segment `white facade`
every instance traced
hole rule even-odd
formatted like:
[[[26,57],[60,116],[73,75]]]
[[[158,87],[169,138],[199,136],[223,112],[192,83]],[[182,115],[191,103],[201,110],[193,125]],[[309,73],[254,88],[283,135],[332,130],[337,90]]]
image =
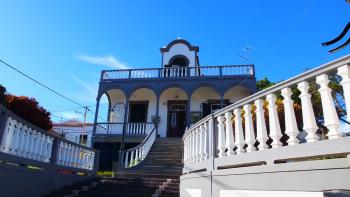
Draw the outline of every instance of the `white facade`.
[[[57,133],[64,136],[69,141],[84,145],[88,147],[92,147],[91,139],[93,131],[93,124],[89,123],[86,123],[84,128],[83,123],[75,121],[69,121],[65,122],[59,123],[54,123],[53,126],[52,130],[53,130]]]

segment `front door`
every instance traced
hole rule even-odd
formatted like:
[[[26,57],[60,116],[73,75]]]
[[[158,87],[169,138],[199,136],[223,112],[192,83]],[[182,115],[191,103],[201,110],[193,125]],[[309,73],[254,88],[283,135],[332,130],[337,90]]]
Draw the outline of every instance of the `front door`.
[[[185,131],[186,123],[186,115],[187,105],[187,101],[168,101],[168,117],[167,132],[167,136],[170,137],[182,137]]]

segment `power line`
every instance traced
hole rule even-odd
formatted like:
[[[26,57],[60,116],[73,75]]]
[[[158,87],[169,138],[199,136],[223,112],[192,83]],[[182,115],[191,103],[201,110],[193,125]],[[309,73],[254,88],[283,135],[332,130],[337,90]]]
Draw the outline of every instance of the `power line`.
[[[58,92],[59,91],[54,90],[46,85],[42,83],[30,76],[24,73],[18,69],[6,62],[1,59],[0,58],[0,62],[7,66],[8,67],[14,70],[20,74],[31,80],[41,86],[45,88],[59,96],[75,104],[80,106],[81,107],[85,108],[87,106],[84,106],[77,102]]]
[[[57,95],[75,104],[94,114],[96,112],[90,111],[92,110],[88,108],[92,106],[85,106],[71,99],[59,92],[49,87],[41,82],[40,82],[27,74],[26,74],[15,67],[4,61],[5,60],[0,59],[0,62],[6,66],[10,68],[18,73],[31,80],[37,84],[52,92]],[[104,120],[106,120],[99,116],[97,117],[101,119]]]

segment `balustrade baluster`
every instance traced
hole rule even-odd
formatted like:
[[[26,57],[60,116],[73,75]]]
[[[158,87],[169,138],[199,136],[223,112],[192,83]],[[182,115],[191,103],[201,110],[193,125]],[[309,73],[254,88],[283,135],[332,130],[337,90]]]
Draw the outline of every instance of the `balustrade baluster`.
[[[199,129],[200,129],[199,138],[200,139],[199,144],[200,144],[199,147],[199,161],[203,161],[204,159],[204,154],[203,150],[204,142],[203,136],[204,138],[204,125],[202,124]]]
[[[11,145],[11,149],[10,153],[14,155],[16,154],[17,144],[19,136],[20,131],[19,133],[19,131],[20,123],[17,123],[16,121],[14,132],[13,139]]]
[[[243,148],[244,146],[244,137],[242,123],[242,116],[241,118],[242,110],[239,108],[238,108],[234,110],[235,118],[234,117],[235,123],[235,144],[237,148],[236,151],[237,154],[240,154],[245,152]]]
[[[224,121],[224,117],[222,115],[217,117],[218,125],[217,123],[218,131],[218,147],[217,147],[219,151],[218,155],[219,157],[220,158],[224,156],[225,156],[225,134]]]
[[[231,156],[235,154],[235,152],[233,150],[235,146],[234,139],[233,130],[232,113],[231,111],[225,113],[225,121],[226,127],[225,125],[226,130],[225,135],[226,133],[226,142],[225,146],[227,150],[226,154],[227,156]]]
[[[256,149],[254,146],[255,142],[256,142],[255,138],[254,129],[252,118],[251,109],[252,111],[252,106],[251,104],[248,104],[244,105],[243,109],[245,113],[244,112],[245,128],[245,142],[247,145],[246,151],[249,152],[255,151]]]
[[[316,83],[320,85],[319,92],[321,96],[321,100],[324,119],[324,124],[327,128],[329,130],[327,136],[330,139],[334,139],[342,137],[342,133],[338,130],[340,126],[338,116],[335,108],[333,99],[331,94],[332,90],[328,87],[329,82],[328,75],[324,74],[323,74],[316,77]]]
[[[59,142],[58,147],[56,159],[56,163],[59,165],[61,165],[62,161],[62,142]]]
[[[129,163],[130,165],[130,167],[132,167],[134,163],[135,158],[134,157],[134,151],[136,150],[132,150],[131,153],[131,159]]]
[[[319,140],[319,138],[316,133],[318,129],[311,101],[311,96],[308,92],[309,88],[309,83],[304,81],[298,84],[298,88],[301,92],[300,96],[302,108],[303,128],[304,130],[307,134],[306,138],[305,138],[307,142],[314,142]]]
[[[347,121],[350,122],[350,91],[347,90],[350,90],[350,65],[345,65],[338,68],[338,74],[342,79],[340,83],[342,85],[343,89],[344,99],[346,107],[347,117]]]
[[[285,88],[281,90],[281,93],[284,98],[283,103],[284,107],[285,125],[285,134],[289,136],[288,143],[288,145],[294,145],[299,143],[297,137],[299,133],[296,120],[295,113],[293,105],[293,101],[291,98],[292,92],[290,88]]]
[[[21,150],[20,154],[22,157],[26,157],[26,148],[28,140],[28,133],[29,131],[26,125],[24,125],[23,130],[23,137],[20,150]]]
[[[277,111],[276,98],[275,94],[268,94],[266,98],[269,104],[268,105],[269,119],[270,137],[273,140],[271,144],[272,148],[282,147],[282,143],[280,141],[281,137],[282,137],[279,120]]]
[[[207,121],[204,125],[204,138],[203,147],[203,151],[204,155],[203,156],[204,160],[207,160],[208,156],[209,155],[207,151],[208,149],[207,150],[208,142],[208,136],[207,138],[208,134],[208,123]]]
[[[62,142],[62,165],[67,165],[67,160],[66,162],[67,158],[68,152],[67,150],[67,147],[65,142]]]
[[[254,103],[256,107],[256,112],[255,110],[256,115],[256,119],[257,135],[257,140],[259,143],[258,147],[260,151],[261,150],[264,150],[268,148],[266,142],[268,138],[267,136],[267,132],[265,120],[264,113],[263,104],[263,100],[259,99],[254,102]]]
[[[18,139],[16,145],[16,155],[19,156],[21,155],[21,151],[23,151],[21,149],[23,141],[23,136],[24,132],[23,131],[23,127],[24,125],[20,123],[18,127],[19,128],[18,131],[19,131],[18,135]]]
[[[195,158],[194,160],[195,156],[195,130],[193,130],[193,132],[191,134],[192,138],[191,136],[192,142],[191,148],[192,146],[191,150],[192,148],[191,160],[191,164],[194,164],[195,162]]]
[[[127,152],[125,153],[124,162],[124,168],[127,168],[129,166],[128,163],[129,152]]]
[[[198,145],[199,144],[198,137],[198,129],[197,127],[194,131],[194,155],[193,162],[196,163],[197,163]]]

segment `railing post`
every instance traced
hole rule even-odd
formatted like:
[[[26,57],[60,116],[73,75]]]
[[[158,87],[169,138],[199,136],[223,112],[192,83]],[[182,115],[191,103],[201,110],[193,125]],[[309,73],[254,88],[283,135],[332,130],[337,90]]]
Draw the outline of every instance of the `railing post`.
[[[129,70],[128,73],[128,78],[130,79],[131,78],[131,74],[132,70]]]
[[[222,76],[222,67],[219,67],[219,75]]]
[[[56,165],[56,164],[58,160],[57,155],[58,157],[59,146],[60,140],[58,138],[54,138],[52,143],[51,156],[50,162],[52,165]]]
[[[6,109],[3,109],[2,105],[0,104],[1,105],[0,108],[0,147],[2,144],[1,145],[2,141],[6,125],[8,116],[6,114]]]

